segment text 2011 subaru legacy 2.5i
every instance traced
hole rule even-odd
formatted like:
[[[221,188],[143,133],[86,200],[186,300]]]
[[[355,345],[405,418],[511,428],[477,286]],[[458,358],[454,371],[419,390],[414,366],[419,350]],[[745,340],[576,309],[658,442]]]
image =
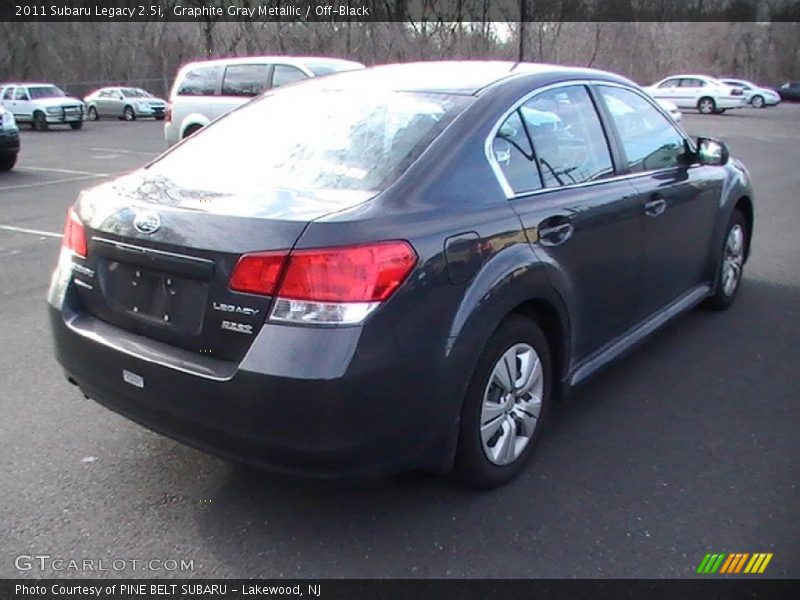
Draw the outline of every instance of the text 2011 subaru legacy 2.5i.
[[[754,222],[748,171],[718,141],[689,139],[652,99],[629,80],[605,72],[538,65],[489,62],[384,66],[312,81],[269,93],[224,117],[138,171],[83,193],[68,215],[63,248],[49,294],[56,353],[69,378],[85,395],[155,430],[210,452],[278,469],[324,476],[365,476],[421,467],[455,471],[466,481],[483,486],[500,485],[518,474],[529,456],[552,397],[578,383],[675,316],[701,302],[718,309],[731,305],[740,282]]]

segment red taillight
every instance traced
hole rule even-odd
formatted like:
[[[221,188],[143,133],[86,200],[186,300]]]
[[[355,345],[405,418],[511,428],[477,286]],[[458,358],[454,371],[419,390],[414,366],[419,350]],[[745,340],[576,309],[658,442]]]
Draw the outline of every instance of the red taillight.
[[[87,241],[84,227],[77,215],[74,208],[70,208],[67,216],[63,238],[62,245],[76,254],[85,258],[87,254]]]
[[[172,104],[171,102],[167,102],[165,110],[165,120],[167,123],[171,122],[172,114]]]
[[[341,247],[247,254],[242,256],[236,265],[229,284],[232,290],[272,296],[276,297],[271,317],[276,320],[308,323],[351,324],[359,322],[382,302],[388,299],[404,281],[416,264],[417,256],[412,247],[403,240],[362,245]]]
[[[296,251],[291,253],[278,295],[282,298],[296,300],[307,300],[317,302],[380,302],[388,299],[404,280],[416,263],[416,254],[406,242],[387,242],[369,245]]]
[[[243,255],[238,261],[230,280],[229,287],[235,291],[266,295],[272,295],[275,291],[283,265],[288,255],[288,251],[282,252],[268,252]]]

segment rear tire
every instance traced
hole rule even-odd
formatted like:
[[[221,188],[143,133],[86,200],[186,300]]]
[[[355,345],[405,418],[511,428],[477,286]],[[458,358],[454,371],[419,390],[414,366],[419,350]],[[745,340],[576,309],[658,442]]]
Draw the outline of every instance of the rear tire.
[[[716,111],[716,104],[713,98],[709,97],[702,97],[698,102],[697,108],[701,114],[710,114]]]
[[[532,320],[520,315],[512,315],[499,326],[485,346],[474,371],[466,393],[461,415],[459,437],[453,474],[464,483],[478,488],[491,489],[504,485],[518,476],[531,455],[549,405],[552,374],[551,359],[547,340],[538,325]]]
[[[159,121],[163,121],[165,118],[164,114],[159,116],[155,116],[155,120]]]
[[[42,132],[49,130],[49,125],[47,122],[46,117],[44,113],[40,111],[36,111],[33,116],[33,120],[32,125],[34,130]]]
[[[728,309],[733,303],[741,285],[744,263],[749,241],[750,233],[747,229],[747,223],[745,217],[739,210],[735,210],[731,216],[723,240],[719,263],[717,267],[715,283],[715,293],[705,301],[703,306],[711,310],[720,311]]]
[[[12,154],[10,155],[0,156],[0,172],[6,172],[11,170],[14,166],[16,162],[17,158],[17,154]]]
[[[189,137],[201,129],[202,129],[202,126],[197,124],[193,124],[188,127],[187,128],[184,132],[182,138],[183,139],[185,139]]]

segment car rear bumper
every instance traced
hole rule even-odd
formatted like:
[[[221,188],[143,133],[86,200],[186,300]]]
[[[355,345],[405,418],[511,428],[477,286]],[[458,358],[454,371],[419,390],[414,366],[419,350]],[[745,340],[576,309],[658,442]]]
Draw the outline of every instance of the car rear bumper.
[[[748,105],[745,100],[744,96],[735,96],[733,97],[719,97],[716,101],[717,108],[722,109],[729,109],[740,108],[744,107]]]
[[[415,356],[390,349],[378,350],[362,343],[360,328],[327,329],[265,325],[241,364],[210,358],[144,338],[67,308],[78,297],[67,290],[63,306],[50,305],[50,318],[57,357],[68,377],[89,398],[157,432],[216,455],[277,470],[320,477],[372,477],[420,467],[437,468],[447,459],[453,420],[431,374],[420,371]],[[142,388],[125,381],[132,375],[141,378]]]

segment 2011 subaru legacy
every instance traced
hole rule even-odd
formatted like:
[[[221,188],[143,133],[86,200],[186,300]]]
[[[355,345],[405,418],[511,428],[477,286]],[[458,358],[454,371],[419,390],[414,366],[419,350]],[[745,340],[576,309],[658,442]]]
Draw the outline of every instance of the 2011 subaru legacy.
[[[56,354],[70,381],[90,398],[158,432],[219,455],[277,469],[320,476],[362,477],[420,468],[453,471],[470,484],[489,488],[512,480],[528,460],[551,401],[615,359],[672,318],[698,304],[724,310],[736,298],[754,227],[750,175],[720,141],[688,138],[654,101],[630,80],[602,71],[500,62],[387,65],[313,81],[269,93],[224,117],[139,170],[84,192],[69,211],[60,258],[48,294]]]

